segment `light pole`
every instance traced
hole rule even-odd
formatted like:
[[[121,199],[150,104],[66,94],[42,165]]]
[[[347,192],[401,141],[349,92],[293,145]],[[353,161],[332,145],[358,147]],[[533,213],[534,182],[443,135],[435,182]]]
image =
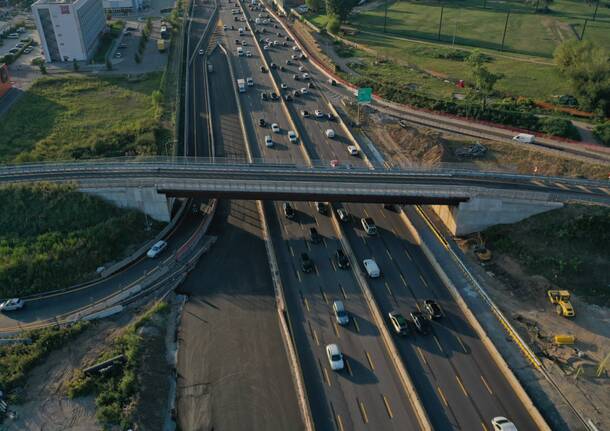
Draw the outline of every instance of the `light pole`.
[[[383,31],[384,33],[386,32],[387,18],[388,4],[388,0],[385,0],[385,4],[384,21]]]
[[[510,15],[510,8],[507,13],[504,30],[502,39],[501,50],[502,52],[504,49],[505,39],[508,23]]]

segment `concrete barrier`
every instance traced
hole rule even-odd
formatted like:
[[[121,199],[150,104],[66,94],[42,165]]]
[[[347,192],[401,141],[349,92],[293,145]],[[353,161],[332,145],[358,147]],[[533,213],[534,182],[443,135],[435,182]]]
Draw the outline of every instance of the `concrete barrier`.
[[[386,347],[390,359],[396,371],[407,396],[412,406],[422,430],[432,431],[432,426],[427,413],[419,396],[412,380],[405,367],[399,352],[390,333],[366,280],[365,276],[360,269],[360,264],[357,260],[349,242],[345,237],[341,224],[337,219],[336,212],[331,208],[332,215],[331,217],[333,225],[344,250],[349,257],[355,278],[362,292],[376,327],[379,329],[381,337]]]
[[[481,325],[468,306],[458,290],[440,264],[433,253],[428,246],[422,239],[417,229],[403,211],[401,211],[401,217],[435,271],[443,282],[460,308],[462,312],[483,343],[498,367],[540,430],[545,431],[550,431],[550,428],[516,377]],[[535,366],[540,367],[539,361],[535,356],[530,359]]]

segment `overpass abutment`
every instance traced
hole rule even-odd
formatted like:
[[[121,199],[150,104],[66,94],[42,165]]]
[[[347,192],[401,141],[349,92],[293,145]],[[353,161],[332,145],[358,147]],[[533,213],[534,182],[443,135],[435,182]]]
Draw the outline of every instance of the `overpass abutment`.
[[[125,188],[127,187],[113,188],[109,187],[107,188],[81,188],[80,191],[91,195],[100,197],[105,200],[113,203],[119,207],[124,208],[136,209],[141,211],[153,219],[162,222],[169,222],[171,219],[171,205],[173,202],[173,198],[167,198],[163,193],[158,193],[156,188],[152,187],[139,187]]]
[[[498,224],[509,224],[517,222],[537,214],[560,208],[564,205],[559,202],[548,201],[481,197],[473,197],[465,202],[461,202],[457,205],[431,205],[432,210],[436,213],[453,235],[461,236],[480,231]]]

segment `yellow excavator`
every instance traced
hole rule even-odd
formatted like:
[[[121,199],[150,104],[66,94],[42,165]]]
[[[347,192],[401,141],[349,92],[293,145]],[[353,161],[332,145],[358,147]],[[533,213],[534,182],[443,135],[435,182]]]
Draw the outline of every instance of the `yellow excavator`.
[[[547,293],[550,302],[555,305],[555,309],[557,314],[564,317],[574,317],[575,313],[574,309],[570,301],[570,292],[566,290],[548,290]]]
[[[482,262],[487,262],[491,260],[492,256],[492,252],[485,247],[485,243],[480,232],[479,232],[477,236],[477,244],[473,247],[473,252],[478,259]]]

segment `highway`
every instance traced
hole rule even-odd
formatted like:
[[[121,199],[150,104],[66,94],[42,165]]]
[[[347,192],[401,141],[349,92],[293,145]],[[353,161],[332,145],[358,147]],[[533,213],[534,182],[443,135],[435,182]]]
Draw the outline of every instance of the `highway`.
[[[385,209],[380,205],[346,204],[345,207],[351,215],[351,222],[345,223],[343,229],[358,261],[373,257],[382,269],[383,277],[369,282],[377,303],[385,317],[389,311],[397,310],[407,317],[411,311],[421,309],[424,299],[436,299],[444,311],[443,319],[432,323],[432,333],[425,336],[412,336],[396,341],[404,363],[413,379],[435,429],[488,429],[491,418],[501,415],[511,418],[519,429],[536,429],[535,424],[448,292],[409,233],[400,215],[400,208],[396,207],[394,211]],[[300,114],[304,109],[312,113],[317,109],[328,113],[328,101],[323,92],[323,77],[305,61],[299,62],[283,71],[272,70],[277,83],[285,82],[290,89],[301,86],[302,80],[295,81],[293,74],[309,73],[315,85],[307,94],[288,103],[303,142],[312,160],[337,160],[341,164],[349,164],[359,168],[367,166],[363,158],[348,155],[347,146],[352,144],[338,123],[327,119],[305,118]],[[294,51],[283,48],[267,50],[268,60],[279,65],[286,64]],[[379,226],[379,235],[370,238],[358,223],[362,217],[373,217]],[[323,236],[333,238],[335,233],[324,230],[317,220],[323,217],[311,206],[303,212],[313,215]],[[289,243],[290,253],[296,255],[304,249]],[[325,131],[331,127],[337,136],[329,140]],[[323,277],[326,285],[333,278]],[[333,244],[326,248],[337,248],[337,243]],[[298,209],[308,205],[299,204]],[[317,247],[306,245],[310,249]]]
[[[351,272],[338,269],[330,258],[338,246],[337,237],[328,218],[317,213],[311,203],[294,204],[298,215],[296,221],[288,221],[280,211],[281,202],[266,204],[270,232],[276,251],[290,316],[291,330],[298,350],[316,429],[418,429],[417,421],[390,362]],[[245,124],[255,158],[277,161],[303,161],[302,143],[290,144],[286,135],[290,120],[279,101],[261,101],[260,91],[275,91],[269,75],[260,71],[260,54],[248,32],[240,38],[236,31],[227,30],[224,40],[228,51],[236,54],[235,39],[246,40],[252,57],[232,55],[235,77],[253,77],[255,86],[239,96],[245,112]],[[340,373],[331,371],[324,350],[325,343],[337,342],[346,356],[348,368]],[[342,299],[355,319],[348,327],[340,327],[332,320],[331,305],[332,299]],[[308,251],[315,264],[315,272],[306,275],[300,270],[299,253]],[[324,238],[323,243],[314,245],[307,240],[309,228],[315,226]],[[237,28],[245,23],[236,23],[228,7],[221,12],[222,22]],[[282,133],[274,135],[268,127],[260,127],[257,122],[262,118],[268,123],[275,122],[282,128]],[[271,148],[264,146],[265,135],[273,135],[275,145]]]
[[[265,247],[259,215],[254,201],[219,201],[213,221],[207,233],[218,238],[210,254],[199,261],[177,292],[189,295],[181,316],[178,335],[179,343],[177,370],[177,424],[183,430],[224,429],[281,430],[303,428],[295,390],[279,326],[273,287],[265,252]],[[207,86],[204,77],[204,56],[198,54],[199,49],[210,51],[207,40],[197,48],[191,69],[194,82],[188,97],[193,110],[191,129],[196,131],[187,149],[211,156],[243,158],[246,150],[238,119],[236,100],[220,90],[232,86],[226,59],[218,48],[207,58],[213,69]],[[191,33],[197,35],[196,22],[207,22],[201,15],[211,13],[211,9],[194,7]],[[214,138],[211,144],[208,138],[210,122]],[[213,108],[208,114],[207,95]]]

